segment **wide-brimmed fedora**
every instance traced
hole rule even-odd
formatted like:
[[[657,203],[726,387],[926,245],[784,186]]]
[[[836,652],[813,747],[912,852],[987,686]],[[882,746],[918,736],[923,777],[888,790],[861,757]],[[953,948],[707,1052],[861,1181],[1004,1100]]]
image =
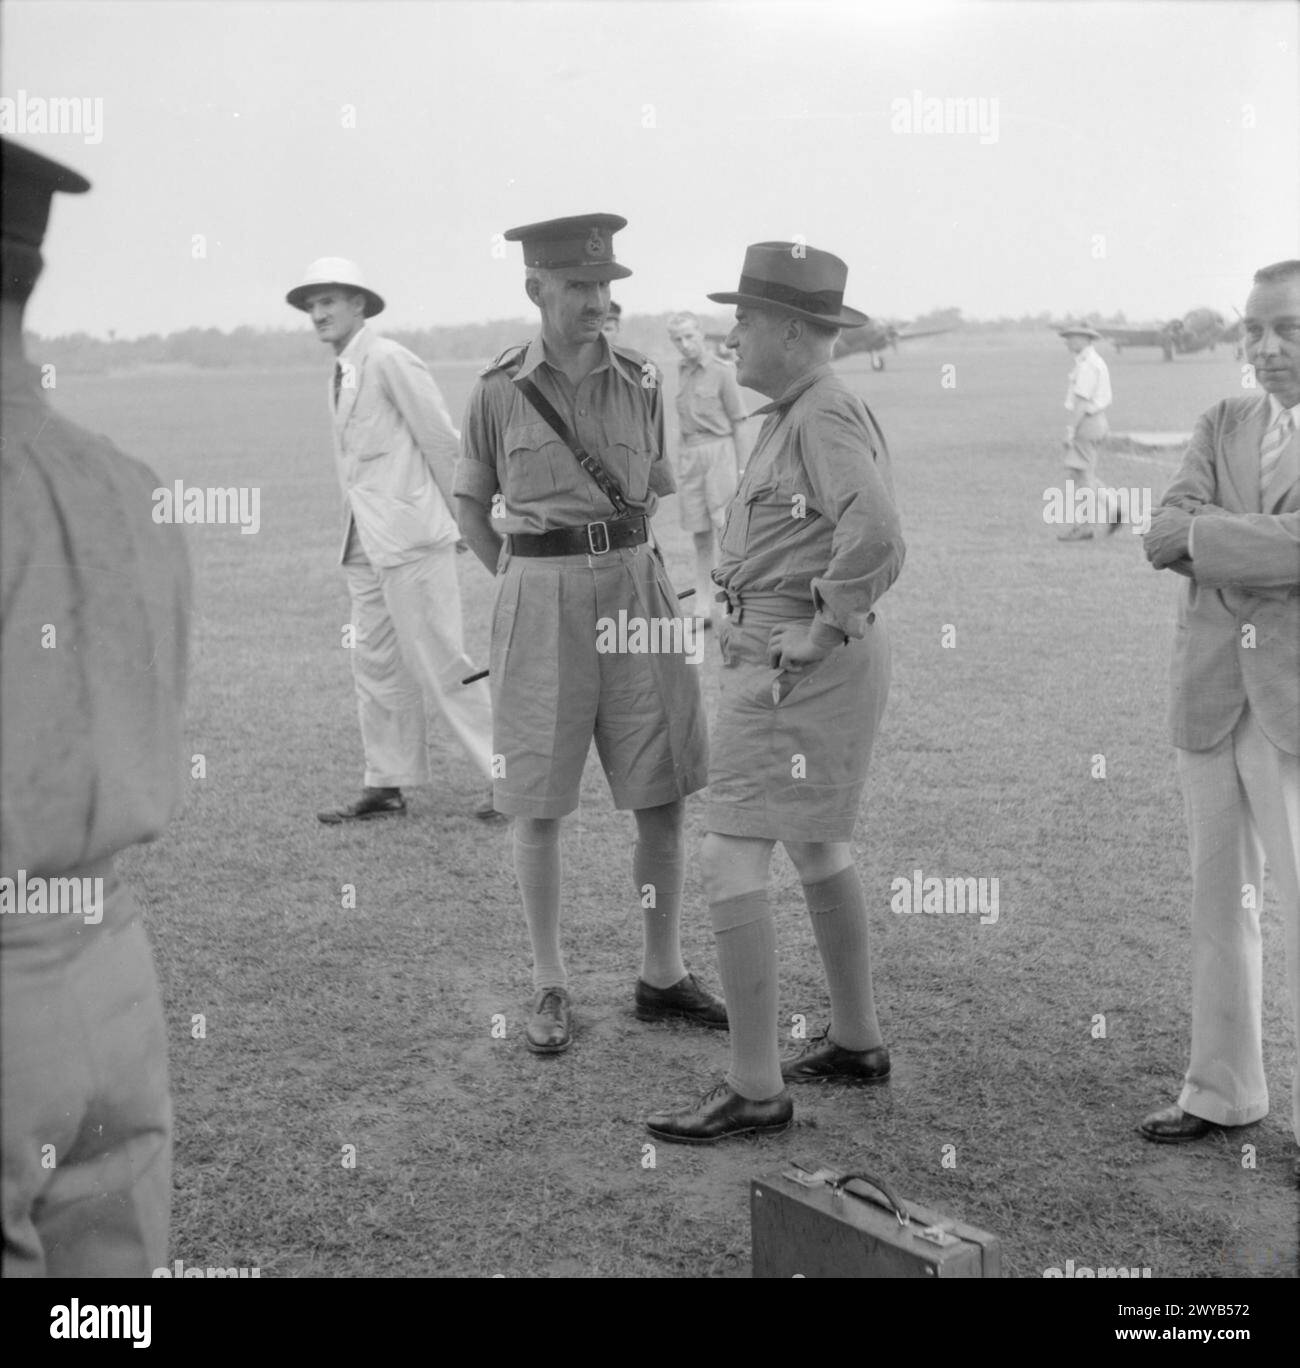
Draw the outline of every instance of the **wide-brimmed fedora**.
[[[1084,322],[1077,324],[1068,324],[1058,329],[1058,334],[1064,338],[1072,335],[1084,336],[1094,340],[1100,339],[1103,335],[1094,328]]]
[[[353,262],[344,258],[326,257],[312,262],[306,269],[302,283],[290,290],[286,296],[287,303],[303,312],[308,310],[307,299],[313,292],[332,285],[363,294],[366,300],[364,314],[368,318],[381,313],[386,306],[383,298],[364,284],[359,267]]]
[[[843,304],[844,287],[847,279],[847,265],[842,259],[828,252],[792,242],[762,242],[747,247],[737,291],[708,294],[713,302],[777,309],[828,327],[853,328],[864,326],[870,321],[868,316]]]

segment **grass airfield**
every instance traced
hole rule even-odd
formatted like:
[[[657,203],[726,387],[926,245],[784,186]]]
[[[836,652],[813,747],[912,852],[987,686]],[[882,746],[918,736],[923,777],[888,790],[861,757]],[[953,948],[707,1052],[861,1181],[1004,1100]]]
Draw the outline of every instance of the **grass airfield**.
[[[877,991],[895,1076],[883,1090],[799,1089],[795,1127],[777,1140],[646,1150],[645,1114],[703,1090],[726,1066],[726,1035],[637,1023],[631,1012],[641,921],[630,878],[631,815],[614,813],[593,752],[578,813],[565,823],[566,952],[575,1007],[575,1046],[563,1058],[535,1059],[521,1044],[530,991],[528,943],[514,888],[508,831],[470,816],[477,784],[436,723],[430,740],[441,783],[411,793],[407,820],[327,829],[314,811],[352,796],[361,782],[360,744],[343,628],[350,610],[338,558],[343,521],[327,426],[328,353],[317,370],[61,376],[54,405],[150,464],[163,484],[260,487],[262,528],[187,527],[196,585],[187,749],[207,766],[165,839],[120,859],[146,907],[168,1014],[176,1148],[171,1257],[190,1265],[259,1266],[262,1277],[468,1276],[743,1277],[749,1273],[748,1179],[797,1160],[874,1169],[906,1197],[1001,1235],[1005,1276],[1034,1277],[1066,1264],[1150,1268],[1152,1277],[1295,1276],[1296,1234],[1287,1099],[1293,1055],[1285,1020],[1280,926],[1266,905],[1264,1033],[1274,1111],[1258,1125],[1185,1148],[1150,1146],[1133,1129],[1146,1110],[1177,1097],[1190,1030],[1187,841],[1164,712],[1177,578],[1150,570],[1134,534],[1063,546],[1042,519],[1044,488],[1057,484],[1068,352],[1052,334],[1016,339],[956,335],[905,346],[876,374],[861,355],[836,364],[871,406],[887,437],[909,554],[881,609],[893,637],[894,679],[854,848],[872,909]],[[1209,404],[1241,389],[1242,368],[1227,351],[1178,358],[1103,348],[1114,384],[1113,430],[1186,431]],[[828,1016],[820,970],[793,866],[774,860],[784,1035],[798,1015],[819,1031]],[[898,915],[889,906],[892,880],[930,875],[998,879],[999,917]],[[688,965],[719,987],[698,865],[688,864],[683,940]],[[469,556],[460,575],[469,654],[485,664],[492,581]],[[1176,453],[1106,458],[1103,483],[1164,490]],[[690,585],[692,554],[670,498],[655,521],[675,581]],[[477,367],[439,364],[433,370],[458,421]],[[688,803],[688,841],[698,849],[702,801]],[[701,668],[706,697],[717,694],[713,647]]]

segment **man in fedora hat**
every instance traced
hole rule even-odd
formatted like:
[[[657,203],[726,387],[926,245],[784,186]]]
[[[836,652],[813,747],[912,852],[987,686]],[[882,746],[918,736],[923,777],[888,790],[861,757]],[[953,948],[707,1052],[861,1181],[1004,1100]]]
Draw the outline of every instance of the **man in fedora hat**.
[[[617,215],[593,214],[530,224],[504,234],[523,245],[528,297],[541,313],[541,331],[531,342],[508,349],[484,371],[470,399],[455,484],[463,536],[498,580],[491,639],[496,805],[514,817],[514,863],[533,950],[534,997],[525,1042],[535,1054],[561,1054],[572,1040],[568,979],[560,948],[560,821],[577,807],[583,770],[593,737],[617,808],[632,810],[638,831],[632,859],[633,885],[643,913],[643,955],[634,1008],[643,1021],[680,1017],[710,1027],[725,1027],[725,1010],[686,970],[680,952],[683,799],[706,783],[707,743],[697,670],[672,588],[651,537],[649,516],[674,486],[665,460],[661,389],[653,363],[603,334],[611,281],[632,274],[614,259],[612,237],[627,221]],[[627,626],[619,641],[607,629],[616,622]]]
[[[1190,1060],[1178,1102],[1148,1115],[1139,1128],[1147,1139],[1164,1144],[1198,1140],[1217,1128],[1248,1125],[1264,1117],[1270,1107],[1262,1053],[1262,970],[1260,924],[1265,859],[1272,880],[1284,929],[1286,972],[1295,1048],[1300,1052],[1300,437],[1300,260],[1288,260],[1257,271],[1244,318],[1246,354],[1264,392],[1223,400],[1200,417],[1182,465],[1153,516],[1143,542],[1151,565],[1183,574],[1172,665],[1171,728],[1187,811],[1191,852],[1192,1019]],[[1300,1062],[1297,1057],[1291,1096],[1291,1125],[1300,1143]]]
[[[154,471],[50,409],[40,373],[23,357],[23,312],[42,268],[41,248],[54,192],[87,192],[85,178],[27,149],[0,139],[3,441],[0,452],[0,967],[3,1118],[3,1276],[147,1277],[166,1261],[171,1188],[171,1117],[163,1010],[139,901],[114,870],[116,853],[161,835],[182,798],[181,716],[186,674],[191,581],[180,530],[153,522]]]
[[[730,1026],[731,1070],[692,1110],[651,1115],[649,1133],[668,1142],[709,1143],[732,1135],[779,1132],[789,1126],[794,1108],[784,1085],[833,1079],[855,1084],[881,1083],[891,1071],[873,1000],[866,902],[849,847],[890,677],[890,645],[875,605],[900,572],[904,550],[884,438],[865,404],[847,388],[829,364],[839,329],[864,325],[869,319],[842,303],[847,267],[837,256],[799,244],[767,242],[748,247],[738,290],[708,297],[738,306],[729,344],[736,349],[739,382],[772,399],[723,530],[716,580],[725,593],[729,613],[718,632],[724,665],[712,737],[702,863]],[[831,1018],[827,1032],[787,1061],[778,1058],[775,926],[767,891],[770,856],[780,840],[798,870],[829,989]]]
[[[739,392],[734,366],[707,348],[699,320],[692,312],[675,314],[668,322],[669,337],[681,356],[676,397],[680,437],[676,468],[679,515],[683,528],[692,534],[696,556],[696,612],[702,625],[713,625],[709,615],[713,597],[712,572],[716,565],[716,540],[748,453],[745,406]]]
[[[1113,401],[1108,369],[1093,344],[1102,335],[1088,324],[1071,324],[1058,330],[1075,359],[1068,381],[1065,407],[1069,415],[1063,444],[1066,481],[1072,481],[1076,490],[1091,489],[1095,501],[1098,485],[1097,471],[1099,446],[1109,431],[1105,411]],[[1088,540],[1094,536],[1092,526],[1076,523],[1058,535],[1060,541]],[[1098,521],[1104,521],[1110,534],[1119,527],[1119,508],[1096,510]]]
[[[321,341],[331,346],[336,356],[329,398],[336,458],[346,511],[341,558],[349,587],[355,636],[352,661],[365,763],[364,786],[359,800],[317,813],[320,822],[336,824],[405,814],[402,788],[430,782],[427,748],[428,711],[439,713],[462,748],[480,782],[488,782],[491,770],[491,703],[486,683],[460,684],[474,668],[464,652],[456,556],[458,533],[450,507],[458,438],[437,385],[425,364],[407,348],[374,332],[366,322],[385,308],[383,299],[364,284],[356,264],[341,258],[322,258],[308,267],[303,282],[288,292],[287,303],[310,315]],[[474,809],[480,819],[496,817],[489,793]]]

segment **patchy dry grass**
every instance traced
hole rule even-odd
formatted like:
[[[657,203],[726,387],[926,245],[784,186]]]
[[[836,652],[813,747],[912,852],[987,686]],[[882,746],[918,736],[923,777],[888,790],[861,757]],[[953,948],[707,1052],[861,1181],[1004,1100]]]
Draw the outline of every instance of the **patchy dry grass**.
[[[262,487],[262,532],[190,528],[197,587],[188,748],[208,765],[166,840],[122,860],[147,906],[170,1024],[177,1153],[172,1255],[190,1264],[259,1265],[264,1276],[470,1275],[747,1276],[747,1179],[795,1157],[876,1168],[906,1195],[1001,1234],[1008,1274],[1034,1277],[1063,1262],[1151,1266],[1156,1277],[1295,1273],[1295,1230],[1285,1098],[1292,1058],[1282,1007],[1280,929],[1268,919],[1265,1034],[1275,1113],[1247,1132],[1179,1151],[1145,1145],[1132,1129],[1143,1112],[1176,1095],[1188,1038],[1187,862],[1183,819],[1164,719],[1175,581],[1147,568],[1136,536],[1062,547],[1041,517],[1043,487],[1055,483],[1066,352],[1056,342],[982,349],[959,337],[915,345],[879,375],[845,362],[889,436],[910,554],[886,602],[896,673],[855,849],[873,907],[879,1000],[896,1071],[886,1090],[797,1092],[797,1126],[778,1140],[699,1151],[660,1144],[648,1169],[642,1118],[657,1105],[691,1095],[725,1068],[725,1035],[638,1024],[630,1013],[640,925],[629,872],[631,817],[612,812],[595,759],[564,841],[567,939],[578,1039],[564,1058],[536,1060],[519,1043],[530,975],[504,831],[469,816],[475,786],[459,756],[438,736],[441,783],[415,794],[406,821],[323,829],[312,814],[360,785],[360,746],[342,630],[349,608],[337,558],[341,517],[323,410],[326,372],[68,379],[58,405],[152,464],[163,481]],[[1180,429],[1237,382],[1228,357],[1115,358],[1115,428]],[[776,862],[784,1022],[825,1019],[825,992],[792,867]],[[889,881],[913,871],[1000,880],[1000,920],[892,914]],[[718,984],[697,867],[688,868],[687,962]],[[467,559],[461,578],[472,655],[485,660],[490,580]],[[658,519],[671,567],[688,584],[691,558],[671,500]],[[1167,468],[1116,455],[1102,471],[1108,482],[1164,484]],[[464,406],[474,369],[438,369],[453,412]],[[957,364],[957,389],[939,387],[944,362]],[[1257,1169],[1242,1169],[1241,1143],[1258,1146]],[[698,798],[687,815],[694,849],[702,815]],[[343,885],[356,886],[357,910],[343,908]]]

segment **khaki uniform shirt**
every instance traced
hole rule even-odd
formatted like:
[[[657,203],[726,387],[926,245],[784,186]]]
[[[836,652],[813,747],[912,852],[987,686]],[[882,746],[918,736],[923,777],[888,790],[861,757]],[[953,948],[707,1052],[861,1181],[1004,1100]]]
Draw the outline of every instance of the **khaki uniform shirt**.
[[[657,370],[641,354],[601,336],[602,360],[576,387],[547,360],[540,335],[528,343],[517,371],[512,368],[520,349],[508,350],[484,371],[469,400],[453,491],[493,508],[495,530],[501,535],[538,533],[555,528],[574,527],[615,516],[615,509],[575,457],[513,384],[512,373],[530,378],[568,424],[586,451],[601,461],[633,510],[652,515],[660,497],[676,490],[665,455],[662,391]]]
[[[733,366],[706,351],[698,361],[683,359],[679,367],[679,378],[676,398],[680,435],[683,443],[694,439],[732,436],[734,424],[743,420],[746,416]]]
[[[756,410],[765,420],[724,526],[715,581],[738,595],[775,595],[807,599],[815,620],[854,638],[864,637],[872,607],[897,577],[905,555],[885,440],[863,401],[849,391],[828,363],[796,382],[781,398]]]
[[[190,577],[180,527],[153,522],[153,491],[160,483],[150,469],[50,409],[30,367],[12,363],[4,369],[2,461],[0,465],[0,863],[0,874],[54,875],[98,861],[161,833],[182,799],[181,727],[190,609]]]

